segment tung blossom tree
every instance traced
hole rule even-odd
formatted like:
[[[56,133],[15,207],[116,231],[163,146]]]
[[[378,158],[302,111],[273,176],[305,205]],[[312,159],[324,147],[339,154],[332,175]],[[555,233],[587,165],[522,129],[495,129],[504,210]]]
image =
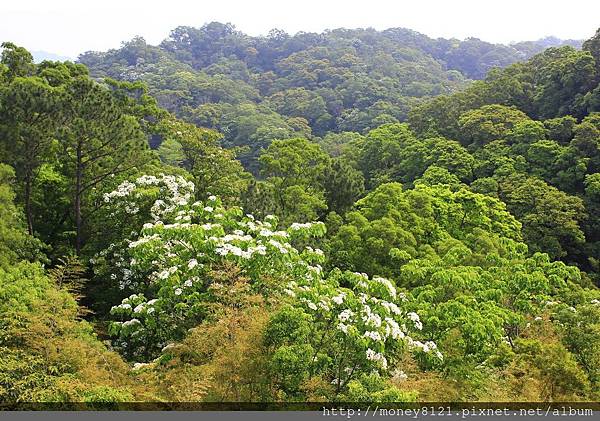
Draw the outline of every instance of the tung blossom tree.
[[[325,255],[320,249],[305,245],[309,239],[325,235],[324,223],[294,223],[285,229],[279,228],[277,217],[269,215],[261,222],[237,207],[225,208],[219,198],[210,195],[205,201],[192,202],[194,185],[180,177],[162,175],[158,177],[143,176],[131,182],[125,182],[104,197],[116,214],[145,215],[148,220],[122,244],[116,244],[99,254],[94,260],[97,270],[119,283],[119,288],[130,294],[110,310],[114,318],[110,331],[116,338],[115,345],[133,360],[144,361],[169,352],[174,342],[183,338],[187,332],[206,318],[209,306],[218,290],[224,288],[213,275],[216,269],[233,266],[248,280],[252,290],[270,297],[273,314],[264,334],[276,379],[282,388],[292,393],[300,381],[315,375],[328,377],[339,393],[353,380],[366,373],[389,375],[397,371],[400,357],[408,350],[442,360],[442,355],[434,342],[417,340],[422,324],[417,314],[406,309],[407,295],[397,290],[391,280],[337,269],[324,274]],[[146,201],[148,188],[154,192],[152,205]]]

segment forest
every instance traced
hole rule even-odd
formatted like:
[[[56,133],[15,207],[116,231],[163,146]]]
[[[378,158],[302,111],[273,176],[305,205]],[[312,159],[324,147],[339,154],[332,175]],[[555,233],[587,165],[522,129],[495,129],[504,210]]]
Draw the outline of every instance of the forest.
[[[108,52],[85,52],[75,61],[34,61],[31,52],[9,41],[3,42],[0,60],[0,408],[44,402],[68,408],[70,404],[118,409],[132,403],[249,402],[516,402],[600,401],[600,29],[587,41],[548,39],[500,46],[475,39],[434,39],[407,29],[344,29],[292,35],[277,29],[262,37],[249,37],[231,25],[213,22],[198,28],[178,27],[156,47],[137,37]]]

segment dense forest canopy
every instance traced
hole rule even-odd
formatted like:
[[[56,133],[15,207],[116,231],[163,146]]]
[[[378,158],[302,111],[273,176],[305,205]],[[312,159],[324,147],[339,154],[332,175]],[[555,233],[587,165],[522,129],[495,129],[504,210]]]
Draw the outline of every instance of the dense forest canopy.
[[[28,50],[9,42],[2,43],[0,71],[0,403],[41,402],[117,405],[121,402],[245,402],[579,401],[600,399],[600,31],[581,44],[550,39],[502,47],[477,40],[434,40],[410,30],[333,30],[321,34],[272,32],[266,37],[248,37],[229,25],[210,23],[198,29],[180,26],[158,47],[136,38],[115,51],[82,54],[78,63],[46,61],[36,64]]]
[[[492,44],[473,38],[462,41],[454,39],[432,39],[417,32],[401,28],[378,31],[371,29],[337,29],[318,34],[301,32],[292,36],[280,30],[272,30],[266,37],[252,37],[236,30],[232,25],[213,22],[200,28],[180,27],[172,31],[169,37],[158,46],[148,45],[143,38],[138,37],[124,43],[121,48],[103,53],[88,52],[81,55],[78,60],[89,67],[92,77],[145,82],[161,107],[194,124],[219,130],[224,134],[224,145],[247,147],[239,157],[246,167],[257,173],[256,157],[274,139],[301,137],[322,137],[329,132],[347,131],[364,133],[382,124],[404,121],[410,109],[430,97],[455,92],[467,86],[470,79],[482,79],[490,69],[522,61],[549,46],[571,45],[579,47],[582,43],[551,38],[507,46]]]

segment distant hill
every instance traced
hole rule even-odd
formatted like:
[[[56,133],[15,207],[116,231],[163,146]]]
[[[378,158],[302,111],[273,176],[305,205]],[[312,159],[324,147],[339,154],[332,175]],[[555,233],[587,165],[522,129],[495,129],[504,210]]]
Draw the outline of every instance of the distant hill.
[[[542,38],[536,41],[527,41],[512,43],[509,45],[522,53],[524,57],[528,58],[543,51],[544,49],[552,47],[569,46],[580,49],[583,43],[583,40],[563,40],[549,35],[548,37]]]
[[[267,36],[253,37],[237,30],[233,25],[213,22],[199,28],[178,27],[158,46],[148,45],[143,38],[137,37],[115,49],[104,52],[88,52],[79,56],[79,61],[89,67],[93,77],[145,82],[162,107],[197,125],[216,129],[224,133],[224,145],[250,147],[240,158],[247,168],[255,169],[257,153],[275,138],[304,137],[322,137],[331,132],[351,131],[363,133],[382,124],[406,120],[408,111],[429,98],[462,90],[474,79],[483,79],[489,70],[523,61],[550,46],[580,45],[580,41],[564,41],[551,37],[536,41],[506,45],[489,43],[472,37],[464,40],[439,38],[435,39],[409,29],[395,28],[379,31],[372,29],[337,29],[316,33],[300,32],[292,36],[280,30],[271,30]]]
[[[40,63],[45,60],[54,61],[72,61],[75,60],[71,57],[64,56],[44,51],[30,51],[36,63]]]

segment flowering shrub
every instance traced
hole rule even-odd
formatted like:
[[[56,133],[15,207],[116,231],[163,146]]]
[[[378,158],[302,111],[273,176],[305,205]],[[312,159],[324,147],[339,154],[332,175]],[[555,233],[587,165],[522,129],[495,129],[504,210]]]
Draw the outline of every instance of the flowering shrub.
[[[144,288],[143,281],[147,274],[141,274],[130,269],[130,257],[128,251],[128,238],[138,238],[141,226],[149,221],[175,221],[178,215],[172,215],[176,207],[188,205],[192,201],[194,190],[193,183],[180,176],[160,174],[159,176],[144,175],[133,181],[126,181],[120,184],[114,191],[104,194],[103,199],[105,203],[104,211],[107,217],[112,223],[99,242],[108,246],[90,260],[96,274],[101,279],[113,281],[121,291],[130,293]],[[113,285],[106,285],[109,289]]]
[[[268,324],[264,338],[265,344],[270,351],[271,367],[281,389],[290,395],[296,393],[304,381],[314,376],[326,379],[338,395],[351,381],[373,372],[387,376],[394,371],[402,354],[407,349],[440,360],[442,356],[433,342],[422,342],[413,338],[411,333],[423,329],[418,314],[402,309],[407,298],[388,280],[335,269],[326,277],[321,266],[325,258],[321,250],[305,245],[301,250],[293,245],[306,244],[310,238],[322,236],[325,231],[323,223],[293,223],[285,230],[277,228],[277,217],[268,216],[261,222],[236,207],[225,209],[218,197],[210,196],[206,201],[191,203],[194,188],[184,180],[168,176],[152,177],[144,176],[132,183],[128,181],[106,197],[115,204],[115,212],[135,212],[140,193],[151,187],[158,191],[139,235],[134,233],[120,253],[102,253],[96,263],[107,268],[113,263],[111,277],[119,277],[122,287],[135,292],[111,309],[111,313],[117,320],[110,325],[110,333],[118,337],[114,344],[133,359],[144,361],[170,349],[173,342],[184,337],[189,329],[197,325],[207,316],[209,307],[224,287],[215,275],[215,270],[234,265],[255,291],[277,298],[276,310]]]
[[[266,342],[274,349],[272,361],[281,388],[289,394],[296,394],[303,383],[313,376],[323,376],[328,378],[338,394],[352,381],[365,374],[376,372],[385,375],[395,372],[400,358],[407,349],[419,354],[426,354],[439,360],[443,358],[434,342],[423,342],[413,339],[411,332],[418,332],[423,328],[418,315],[403,308],[407,298],[405,294],[397,291],[395,285],[390,280],[334,269],[325,280],[320,275],[298,279],[290,282],[285,292],[292,298],[291,303],[274,315],[266,331]]]
[[[135,214],[140,211],[139,200],[143,195],[149,191],[158,191],[160,196],[154,203],[150,211],[151,215],[154,220],[159,220],[165,217],[169,217],[176,207],[182,205],[187,205],[193,196],[194,190],[194,184],[180,176],[166,175],[162,174],[158,177],[150,175],[144,175],[136,179],[135,182],[126,181],[120,184],[117,189],[104,195],[103,198],[106,203],[114,202],[116,199],[120,199],[119,206],[115,208],[115,212],[111,215],[116,216],[120,210],[130,214]]]
[[[137,179],[135,183],[125,182],[116,191],[105,195],[108,201],[115,199],[116,211],[135,212],[138,207],[135,200],[140,197],[138,190],[151,186],[159,189],[160,195],[150,208],[150,221],[144,224],[139,235],[135,234],[124,245],[114,246],[101,254],[94,262],[113,279],[120,279],[121,287],[136,292],[111,309],[111,314],[121,319],[111,325],[111,333],[120,337],[116,344],[133,358],[146,358],[155,354],[171,341],[181,338],[189,328],[199,323],[206,315],[206,305],[211,299],[212,291],[221,286],[212,280],[211,274],[214,269],[229,264],[237,266],[257,290],[272,288],[267,284],[270,279],[290,279],[310,278],[320,273],[323,254],[320,250],[307,248],[299,252],[290,242],[323,235],[325,231],[323,223],[294,224],[286,230],[277,230],[277,217],[270,216],[264,221],[256,221],[252,215],[244,215],[240,208],[225,209],[218,198],[211,196],[204,202],[191,202],[194,187],[183,179],[170,176],[155,177],[145,176]]]

